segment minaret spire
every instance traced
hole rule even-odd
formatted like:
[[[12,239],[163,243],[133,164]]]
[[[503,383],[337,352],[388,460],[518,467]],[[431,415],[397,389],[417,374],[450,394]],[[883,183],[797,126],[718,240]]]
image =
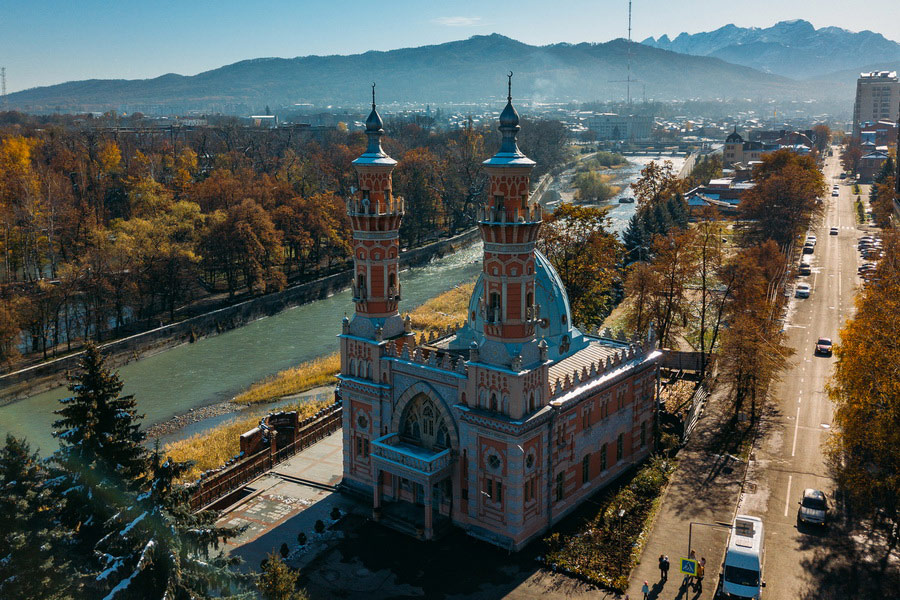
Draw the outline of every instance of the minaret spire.
[[[372,108],[374,111],[376,107],[375,94],[376,83],[374,81],[372,84]]]
[[[513,75],[514,74],[511,70],[508,74],[508,103],[511,103],[511,79]]]

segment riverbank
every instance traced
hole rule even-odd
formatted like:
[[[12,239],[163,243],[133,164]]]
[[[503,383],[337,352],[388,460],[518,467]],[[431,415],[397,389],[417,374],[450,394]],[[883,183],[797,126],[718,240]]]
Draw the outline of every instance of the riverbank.
[[[290,287],[282,291],[253,298],[174,323],[103,344],[101,348],[106,355],[109,365],[115,368],[169,349],[232,330],[260,318],[274,315],[284,310],[325,298],[349,287],[352,279],[352,270],[346,270],[317,280]],[[65,384],[65,373],[76,367],[81,355],[81,351],[5,374],[0,376],[0,406]],[[400,266],[406,268],[426,263],[437,257],[448,255],[472,244],[479,239],[478,229],[473,228],[459,235],[401,253]]]

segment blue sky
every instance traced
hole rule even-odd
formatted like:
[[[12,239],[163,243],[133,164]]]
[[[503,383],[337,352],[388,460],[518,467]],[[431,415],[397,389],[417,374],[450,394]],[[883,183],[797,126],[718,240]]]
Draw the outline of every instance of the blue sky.
[[[263,3],[201,0],[118,0],[5,0],[0,3],[0,66],[7,67],[8,91],[87,78],[148,78],[171,72],[190,75],[244,59],[271,56],[290,57],[314,54],[347,54],[437,43],[497,32],[528,43],[601,42],[627,35],[627,0],[576,0],[442,1],[424,0],[348,1],[272,0]],[[758,0],[746,3],[731,3],[720,0],[634,0],[633,38],[639,41],[651,35],[706,31],[731,22],[741,26],[769,26],[780,20],[804,18],[818,27],[834,25],[853,30],[872,29],[891,39],[900,40],[900,21],[897,0],[868,0],[863,11],[847,0]]]

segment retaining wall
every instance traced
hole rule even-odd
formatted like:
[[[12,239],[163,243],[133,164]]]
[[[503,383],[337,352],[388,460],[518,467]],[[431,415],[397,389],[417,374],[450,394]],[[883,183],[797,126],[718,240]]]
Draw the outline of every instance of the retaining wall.
[[[353,276],[352,270],[347,270],[320,279],[254,298],[181,321],[103,344],[101,348],[106,355],[110,367],[115,368],[147,355],[204,337],[224,332],[264,316],[271,316],[287,308],[325,298],[350,286]],[[16,400],[64,384],[65,373],[77,367],[81,356],[78,352],[0,376],[0,404]],[[459,235],[401,253],[399,260],[402,267],[416,266],[457,251],[479,239],[479,229],[473,228]]]

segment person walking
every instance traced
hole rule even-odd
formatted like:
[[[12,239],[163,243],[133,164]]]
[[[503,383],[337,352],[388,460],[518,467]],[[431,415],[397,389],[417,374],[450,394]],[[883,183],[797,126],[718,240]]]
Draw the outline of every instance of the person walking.
[[[701,557],[701,559],[697,566],[697,570],[696,583],[694,587],[696,592],[702,592],[702,583],[705,573],[705,566],[706,562],[705,557]]]
[[[662,564],[661,568],[662,572],[662,579],[667,582],[668,577],[668,573],[670,566],[669,556],[665,555],[662,560]]]
[[[641,589],[643,596],[643,600],[649,600],[649,597],[650,589],[648,581],[645,580]]]
[[[660,573],[660,578],[661,580],[665,580],[665,570],[664,563],[665,565],[664,555],[660,554],[658,561]]]

